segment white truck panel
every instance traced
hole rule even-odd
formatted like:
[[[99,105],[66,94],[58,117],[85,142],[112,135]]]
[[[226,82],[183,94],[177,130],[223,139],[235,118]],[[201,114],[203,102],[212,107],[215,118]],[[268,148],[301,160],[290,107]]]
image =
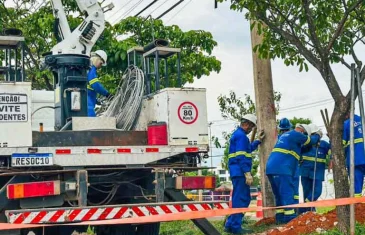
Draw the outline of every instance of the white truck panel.
[[[143,99],[141,112],[136,129],[146,132],[148,124],[154,121],[159,122],[166,122],[168,126],[168,144],[173,146],[184,145],[200,145],[209,144],[207,112],[206,97],[206,89],[188,88],[167,88]]]
[[[39,131],[39,124],[43,122],[43,127],[44,131],[54,131],[55,119],[54,117],[55,113],[54,109],[50,108],[43,108],[34,113],[32,117],[32,130],[35,131]],[[54,107],[54,91],[34,90],[32,90],[32,113],[39,108],[47,106]]]
[[[31,114],[31,101],[32,103],[31,94],[31,83],[27,82],[1,82],[0,87],[0,147],[21,147],[32,146],[32,137]]]

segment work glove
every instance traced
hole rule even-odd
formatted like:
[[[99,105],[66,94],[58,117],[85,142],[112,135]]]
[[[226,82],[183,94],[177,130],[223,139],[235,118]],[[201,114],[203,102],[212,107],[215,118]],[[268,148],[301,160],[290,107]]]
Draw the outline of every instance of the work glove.
[[[265,135],[264,130],[260,130],[258,134],[258,139],[261,143],[265,137]]]
[[[250,172],[245,172],[247,173],[244,173],[246,180],[246,184],[250,186],[250,184],[251,186],[253,182],[253,178]]]

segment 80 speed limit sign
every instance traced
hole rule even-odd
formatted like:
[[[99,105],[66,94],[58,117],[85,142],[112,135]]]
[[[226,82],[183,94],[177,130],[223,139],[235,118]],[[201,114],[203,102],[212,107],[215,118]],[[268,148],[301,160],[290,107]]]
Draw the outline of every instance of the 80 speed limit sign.
[[[179,106],[178,111],[178,116],[181,122],[185,123],[186,124],[192,124],[197,120],[198,116],[198,110],[196,106],[196,105],[191,102],[184,102]]]

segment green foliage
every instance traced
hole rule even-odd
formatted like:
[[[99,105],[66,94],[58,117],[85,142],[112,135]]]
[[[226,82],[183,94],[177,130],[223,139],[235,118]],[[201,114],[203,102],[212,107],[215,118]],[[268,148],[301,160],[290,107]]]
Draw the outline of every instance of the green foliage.
[[[170,46],[181,48],[181,71],[182,85],[188,83],[192,83],[195,77],[199,78],[203,76],[208,76],[212,72],[219,72],[221,68],[221,62],[211,54],[217,43],[213,38],[211,33],[200,30],[182,31],[177,25],[167,26],[163,25],[162,20],[157,20],[147,21],[143,18],[137,17],[129,17],[113,26],[107,23],[102,38],[99,39],[93,50],[102,49],[106,51],[108,55],[108,66],[102,69],[99,74],[105,84],[105,87],[113,92],[127,66],[127,50],[134,46],[145,46],[153,40],[151,26],[154,32],[154,38],[162,38],[170,41]],[[6,8],[0,1],[0,32],[4,28],[14,27],[22,30],[26,40],[27,50],[25,63],[26,67],[27,77],[32,83],[34,89],[44,89],[53,90],[52,84],[53,78],[51,73],[47,71],[40,72],[40,60],[44,52],[49,52],[56,42],[53,32],[54,17],[52,13],[51,4],[45,4],[36,12],[31,11],[31,4],[37,1],[24,0],[19,2],[14,8]],[[82,15],[77,6],[76,2],[72,0],[63,1],[65,11],[68,17],[71,30],[75,28],[82,22]],[[176,56],[168,60],[169,86],[176,86],[177,75]],[[128,38],[121,40],[117,39],[122,35],[133,35]],[[163,74],[160,80],[164,80]]]
[[[318,69],[321,65],[313,63],[317,60],[323,63],[341,63],[345,55],[353,56],[353,49],[356,44],[361,42],[364,36],[364,31],[363,27],[365,8],[362,0],[340,1],[341,0],[331,1],[322,0],[314,1],[299,1],[295,0],[281,1],[247,0],[240,0],[238,1],[231,1],[231,9],[237,11],[246,11],[245,15],[247,19],[254,20],[250,28],[252,28],[256,25],[260,34],[264,34],[264,40],[262,44],[255,47],[254,50],[259,52],[260,56],[264,58],[281,58],[287,66],[294,65],[299,66],[300,71],[304,70],[308,71],[308,62]],[[263,23],[269,27],[262,27]]]
[[[236,120],[238,123],[243,115],[248,114],[255,113],[256,111],[255,105],[250,95],[245,94],[243,99],[236,96],[235,92],[231,91],[230,92],[229,96],[221,95],[218,97],[218,101],[222,117],[234,120]],[[222,167],[228,171],[228,158],[229,144],[229,140],[234,130],[222,133],[225,140],[224,148],[225,148],[224,152],[224,156],[222,160]],[[260,181],[257,175],[259,163],[258,155],[254,152],[253,159],[253,163],[251,172],[254,177],[254,181],[253,185],[258,185]],[[274,97],[276,109],[277,113],[279,109],[279,104],[281,97],[281,93],[277,92],[274,92]],[[213,137],[213,142],[217,148],[221,148],[223,146],[219,142],[217,137]]]
[[[249,95],[245,94],[243,99],[238,98],[235,93],[236,92],[231,91],[229,96],[219,96],[218,101],[222,117],[232,119],[238,122],[243,115],[251,113],[255,113],[256,109],[254,103]],[[213,143],[217,148],[224,148],[224,155],[221,164],[224,169],[228,170],[228,165],[229,141],[230,137],[234,130],[230,132],[223,132],[223,137],[225,140],[223,147],[219,142],[217,137],[212,137]],[[258,173],[259,161],[258,153],[257,151],[253,153],[253,161],[252,168],[251,172],[254,178],[253,186],[256,186],[260,184],[260,180],[256,173]],[[312,120],[305,118],[299,118],[295,117],[290,120],[294,127],[297,123],[306,124],[310,124]],[[281,98],[281,93],[277,92],[274,92],[274,97],[277,114],[279,110],[279,105]],[[279,120],[276,121],[279,122]]]
[[[295,117],[291,119],[290,120],[290,121],[294,128],[296,125],[296,124],[300,123],[301,124],[308,124],[312,123],[310,119],[306,118],[299,118]]]

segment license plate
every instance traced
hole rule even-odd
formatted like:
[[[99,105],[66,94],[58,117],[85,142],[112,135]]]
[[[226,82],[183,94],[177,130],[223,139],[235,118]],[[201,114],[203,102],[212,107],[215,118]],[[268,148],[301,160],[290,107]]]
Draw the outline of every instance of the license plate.
[[[12,155],[12,167],[18,167],[37,166],[48,166],[53,165],[53,154],[51,153],[15,153],[13,154]]]

